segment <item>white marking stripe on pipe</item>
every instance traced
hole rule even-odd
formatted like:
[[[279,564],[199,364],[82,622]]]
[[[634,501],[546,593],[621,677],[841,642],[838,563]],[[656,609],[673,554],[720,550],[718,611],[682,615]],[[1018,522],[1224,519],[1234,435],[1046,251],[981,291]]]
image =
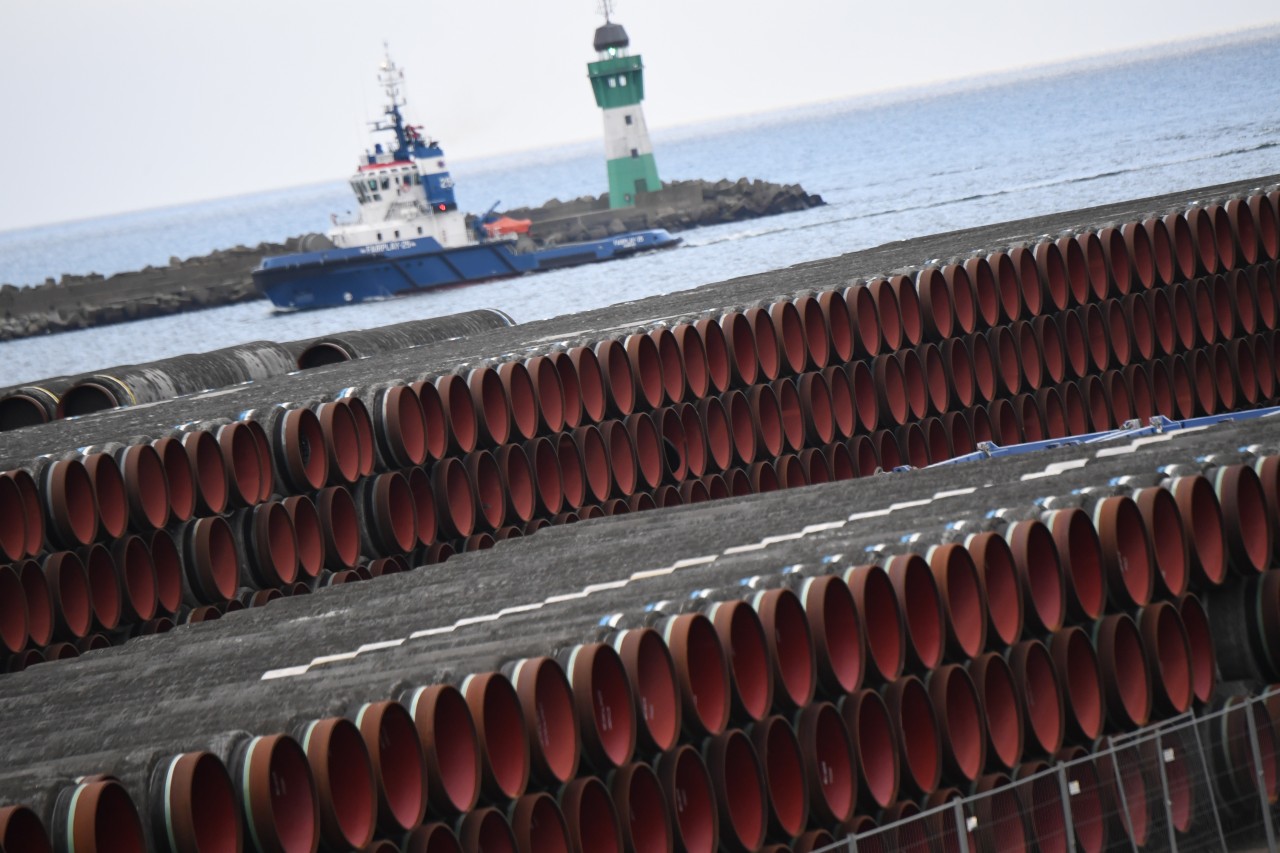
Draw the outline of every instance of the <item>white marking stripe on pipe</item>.
[[[315,658],[311,661],[311,666],[317,666],[329,663],[354,659],[358,653],[354,651],[322,656]]]
[[[1040,478],[1058,476],[1066,471],[1083,467],[1088,464],[1088,458],[1078,459],[1052,463],[1048,465],[1040,472],[1029,473],[1022,475],[1020,479],[1024,482]]]
[[[469,625],[493,621],[499,618],[500,613],[492,613],[478,616],[464,618],[456,621],[453,626],[455,629]]]
[[[455,630],[455,626],[451,625],[450,626],[440,627],[416,631],[410,634],[409,639],[419,639],[449,633]]]
[[[500,616],[510,615],[523,612],[538,610],[544,605],[541,601],[534,603],[503,608],[499,613]]]
[[[933,498],[910,501],[899,502],[890,505],[889,510],[891,512],[903,509],[913,508],[925,506],[933,502]]]
[[[624,588],[629,582],[628,578],[623,580],[595,584],[591,584],[584,588],[583,593],[587,595],[610,590]]]
[[[724,555],[730,555],[748,552],[758,550],[763,550],[767,545],[763,542],[758,542],[751,545],[733,546],[722,551]]]
[[[675,565],[663,568],[636,572],[630,576],[629,580],[636,581],[669,575],[676,570]]]
[[[1128,445],[1120,447],[1108,447],[1100,449],[1094,454],[1098,458],[1102,458],[1127,454],[1147,444],[1163,442],[1171,440],[1176,433],[1162,433],[1155,435],[1139,437],[1131,441]]]
[[[708,555],[699,557],[682,559],[673,564],[672,568],[677,570],[707,564],[713,562],[717,559],[717,555]]]
[[[306,673],[309,668],[310,664],[305,665],[288,667],[268,671],[264,673],[260,680],[270,680],[301,675]]]
[[[936,492],[933,497],[934,501],[952,497],[964,496],[975,493],[977,491],[976,487],[968,487],[959,489]]]
[[[582,591],[571,593],[548,597],[544,600],[546,604],[554,604],[587,597],[589,593]]]
[[[856,521],[879,517],[887,516],[893,511],[891,507],[882,509],[855,513],[848,517],[847,521]]]
[[[808,525],[801,531],[802,535],[809,535],[829,530],[840,529],[848,522],[841,520],[825,523]]]
[[[765,537],[762,541],[762,545],[769,545],[787,541],[793,541],[803,538],[804,534],[802,530],[799,532]]]
[[[357,650],[357,654],[381,650],[400,646],[404,642],[403,638],[366,644],[361,646]]]

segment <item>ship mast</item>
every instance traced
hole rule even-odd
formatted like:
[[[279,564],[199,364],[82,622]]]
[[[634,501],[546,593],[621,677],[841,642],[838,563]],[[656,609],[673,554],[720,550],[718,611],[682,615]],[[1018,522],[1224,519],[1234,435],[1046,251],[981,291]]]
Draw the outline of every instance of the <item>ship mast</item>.
[[[379,66],[379,82],[386,94],[387,104],[383,112],[389,121],[379,120],[370,123],[374,131],[394,131],[396,138],[395,159],[407,159],[414,146],[413,142],[419,135],[416,128],[405,124],[400,108],[407,103],[401,93],[405,73],[394,62],[390,55],[388,43],[384,41],[384,59]]]

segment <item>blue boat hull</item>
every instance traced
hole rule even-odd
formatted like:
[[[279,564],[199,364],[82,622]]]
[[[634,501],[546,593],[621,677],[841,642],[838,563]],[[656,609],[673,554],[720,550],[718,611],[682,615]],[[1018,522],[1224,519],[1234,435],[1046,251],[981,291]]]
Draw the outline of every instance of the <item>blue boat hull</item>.
[[[497,242],[445,249],[432,239],[408,240],[356,248],[336,249],[265,258],[252,275],[256,286],[279,310],[317,309],[391,298],[433,288],[464,284],[614,259],[640,252],[672,247],[680,241],[662,229],[650,229],[597,240],[517,254],[511,242]]]

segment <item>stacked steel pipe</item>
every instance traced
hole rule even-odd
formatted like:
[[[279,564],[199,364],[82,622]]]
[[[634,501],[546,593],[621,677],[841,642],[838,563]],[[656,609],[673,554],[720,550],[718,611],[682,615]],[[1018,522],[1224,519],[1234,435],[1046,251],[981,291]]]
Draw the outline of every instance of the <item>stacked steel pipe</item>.
[[[1259,405],[1276,397],[1277,194],[1077,234],[614,339],[408,383],[353,390],[317,406],[256,410],[235,421],[193,424],[153,441],[89,449],[0,476],[0,548],[14,567],[0,570],[0,634],[12,670],[327,586],[422,566],[560,523],[926,465],[969,452],[979,440],[1012,443],[1111,428],[1135,417],[1184,416]],[[600,640],[451,683],[432,684],[286,733],[232,739],[155,766],[146,805],[156,846],[235,848],[243,832],[261,850],[368,847],[376,838],[409,849],[763,849],[767,841],[805,849],[945,801],[949,791],[995,791],[1033,768],[1213,698],[1215,650],[1229,678],[1280,679],[1273,641],[1280,624],[1280,570],[1273,569],[1280,457],[1262,456],[1255,465],[1228,464],[1075,495],[932,548],[888,549],[858,564],[754,579],[742,596],[714,594],[613,619]],[[89,776],[61,794],[52,826],[59,846],[94,845],[102,833],[140,850],[146,833],[127,789],[114,777]],[[0,830],[37,833],[41,818],[21,809],[0,812]]]

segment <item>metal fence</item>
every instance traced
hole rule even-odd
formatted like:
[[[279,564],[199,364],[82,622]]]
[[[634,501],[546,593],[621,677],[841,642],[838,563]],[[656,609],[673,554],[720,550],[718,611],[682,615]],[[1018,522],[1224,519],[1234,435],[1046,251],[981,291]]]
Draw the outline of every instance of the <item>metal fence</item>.
[[[818,849],[814,853],[844,853],[899,850],[926,853],[1004,853],[1034,849],[1047,853],[1096,853],[1103,850],[1142,851],[1276,850],[1280,821],[1277,800],[1280,759],[1271,709],[1280,711],[1280,687],[1259,695],[1232,697],[1214,704],[1212,712],[1184,714],[1137,731],[1106,737],[1091,750],[1077,749],[1058,753],[1058,762],[1029,761],[1009,775],[993,774],[979,778],[968,796],[956,790],[937,792],[918,810],[914,803],[888,815],[902,818]]]

